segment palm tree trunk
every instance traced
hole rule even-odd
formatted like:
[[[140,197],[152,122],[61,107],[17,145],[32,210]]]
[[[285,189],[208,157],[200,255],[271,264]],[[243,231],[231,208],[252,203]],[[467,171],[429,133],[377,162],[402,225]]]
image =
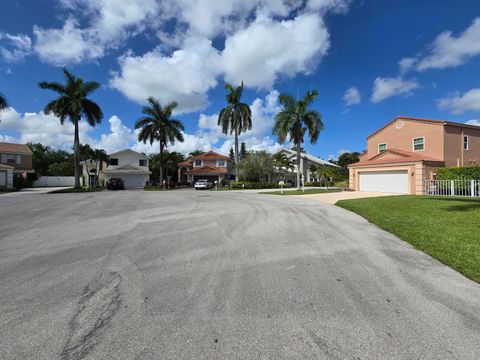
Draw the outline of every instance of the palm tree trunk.
[[[301,158],[301,154],[300,143],[299,141],[296,145],[297,159],[297,190],[300,190],[300,184],[301,174],[300,176],[301,170],[301,162],[300,164]]]
[[[76,119],[74,123],[74,165],[75,173],[74,171],[75,179],[74,186],[76,189],[80,188],[80,175],[79,146],[80,142],[79,141],[79,128],[78,119]]]
[[[160,140],[160,151],[159,166],[160,184],[162,187],[163,185],[163,144]]]
[[[236,129],[235,131],[235,179],[238,183],[239,179],[239,154],[238,137],[238,133]]]

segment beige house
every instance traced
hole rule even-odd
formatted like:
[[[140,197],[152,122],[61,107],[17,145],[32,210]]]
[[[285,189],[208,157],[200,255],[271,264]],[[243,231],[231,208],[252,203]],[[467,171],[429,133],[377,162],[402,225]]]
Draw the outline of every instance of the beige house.
[[[178,164],[178,176],[179,182],[187,182],[192,184],[198,180],[204,179],[221,182],[223,179],[228,180],[234,178],[234,171],[232,163],[229,157],[217,153],[213,151],[209,151],[192,157],[187,161],[182,162]]]
[[[360,161],[349,166],[349,180],[351,189],[361,191],[371,191],[413,194],[424,194],[424,181],[435,179],[436,171],[439,167],[480,166],[480,127],[471,125],[440,120],[433,120],[400,116],[372,134],[367,139],[367,151],[358,157]]]
[[[13,178],[15,174],[26,179],[28,173],[34,173],[32,166],[32,152],[27,145],[11,143],[0,142],[0,189],[13,189]]]

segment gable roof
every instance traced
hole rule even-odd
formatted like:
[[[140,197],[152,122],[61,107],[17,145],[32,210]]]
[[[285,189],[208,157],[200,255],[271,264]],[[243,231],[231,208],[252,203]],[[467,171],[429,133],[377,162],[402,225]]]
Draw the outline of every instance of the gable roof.
[[[138,173],[147,174],[151,174],[151,172],[147,169],[131,164],[127,164],[122,166],[111,168],[108,167],[102,171],[106,174],[111,173],[133,173],[140,174]]]
[[[180,167],[192,167],[193,165],[194,164],[190,161],[185,161],[178,163],[177,166]]]
[[[211,165],[205,165],[205,166],[193,168],[193,169],[187,172],[190,174],[210,174],[208,173],[215,174],[223,174],[227,173],[227,169],[222,167],[223,168],[213,166]]]
[[[194,156],[191,157],[192,160],[215,160],[219,159],[226,160],[230,160],[230,158],[221,154],[217,153],[213,151],[210,151]]]
[[[462,123],[452,122],[444,120],[437,120],[422,118],[413,117],[405,116],[397,116],[392,120],[382,127],[367,137],[367,140],[389,126],[393,123],[398,120],[403,120],[431,124],[436,125],[447,126],[445,125],[451,126],[467,128],[475,129],[480,130],[480,126],[471,125]]]
[[[31,156],[32,152],[28,146],[24,144],[0,142],[0,152],[22,154],[27,154]]]
[[[320,165],[326,165],[334,167],[339,167],[339,166],[330,162],[314,156],[307,153],[301,153],[301,157],[308,159],[310,161]],[[292,155],[296,156],[296,151],[286,148],[282,148],[279,152],[284,151]]]
[[[388,149],[376,155],[366,160],[365,160],[350,164],[349,167],[352,167],[368,165],[394,164],[396,163],[415,162],[423,161],[436,162],[443,162],[442,160],[433,158],[422,153],[418,153],[406,151],[398,149]],[[394,155],[394,158],[385,158],[386,155]]]
[[[126,149],[125,149],[112,153],[107,156],[111,157],[114,156],[118,156],[119,154],[131,152],[130,153],[136,154],[139,157],[141,158],[148,159],[148,156],[144,154],[137,152],[129,148],[128,148]]]

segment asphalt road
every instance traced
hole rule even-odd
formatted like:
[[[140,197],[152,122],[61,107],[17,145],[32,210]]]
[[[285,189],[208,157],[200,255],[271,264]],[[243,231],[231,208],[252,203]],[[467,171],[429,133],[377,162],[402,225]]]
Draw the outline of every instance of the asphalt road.
[[[0,359],[349,359],[480,359],[480,286],[355,215],[333,206],[302,198],[225,192],[195,191],[159,192],[126,191],[85,194],[38,194],[0,197]]]

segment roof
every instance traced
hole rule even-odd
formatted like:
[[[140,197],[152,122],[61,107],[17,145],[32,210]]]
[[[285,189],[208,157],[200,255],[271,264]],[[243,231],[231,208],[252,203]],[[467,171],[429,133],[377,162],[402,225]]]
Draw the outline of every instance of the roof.
[[[139,157],[144,159],[148,159],[148,156],[144,154],[137,152],[129,148],[128,148],[126,149],[125,149],[112,153],[108,155],[110,157],[124,153],[128,152],[136,154]]]
[[[108,174],[122,173],[139,174],[150,174],[152,173],[148,170],[131,164],[128,164],[123,166],[112,168],[107,168],[103,170],[103,173]]]
[[[446,126],[445,125],[458,127],[469,128],[480,130],[480,126],[471,125],[462,123],[452,122],[444,120],[438,120],[422,118],[413,117],[405,116],[397,116],[392,120],[382,127],[367,137],[367,139],[375,135],[396,121],[401,119],[402,120],[412,121],[426,123],[436,125]]]
[[[213,151],[209,151],[199,155],[193,156],[190,158],[193,160],[209,160],[209,159],[213,160],[218,159],[229,160],[230,158],[221,154],[217,153]]]
[[[28,146],[24,144],[0,142],[0,152],[4,153],[6,153],[27,154],[31,156],[32,152]]]
[[[192,170],[188,171],[188,174],[226,174],[228,169],[224,168],[217,167],[210,165],[205,165],[205,166],[193,168]]]
[[[179,163],[176,165],[179,167],[192,167],[193,165],[191,161],[184,161]]]
[[[301,157],[308,159],[310,161],[320,165],[326,165],[334,167],[339,167],[339,166],[330,162],[314,156],[307,153],[301,153]],[[296,151],[290,149],[284,148],[283,148],[278,152],[283,151],[287,152],[293,155],[296,155]]]
[[[4,170],[13,169],[15,168],[13,167],[8,165],[2,164],[0,164],[0,169]]]
[[[422,153],[411,152],[397,149],[388,149],[384,151],[370,158],[370,159],[350,164],[349,167],[365,166],[370,165],[395,164],[399,163],[416,162],[422,161],[435,162],[439,162],[443,163],[443,160],[437,159],[427,156]],[[393,158],[384,159],[385,155],[389,154],[397,155]]]

